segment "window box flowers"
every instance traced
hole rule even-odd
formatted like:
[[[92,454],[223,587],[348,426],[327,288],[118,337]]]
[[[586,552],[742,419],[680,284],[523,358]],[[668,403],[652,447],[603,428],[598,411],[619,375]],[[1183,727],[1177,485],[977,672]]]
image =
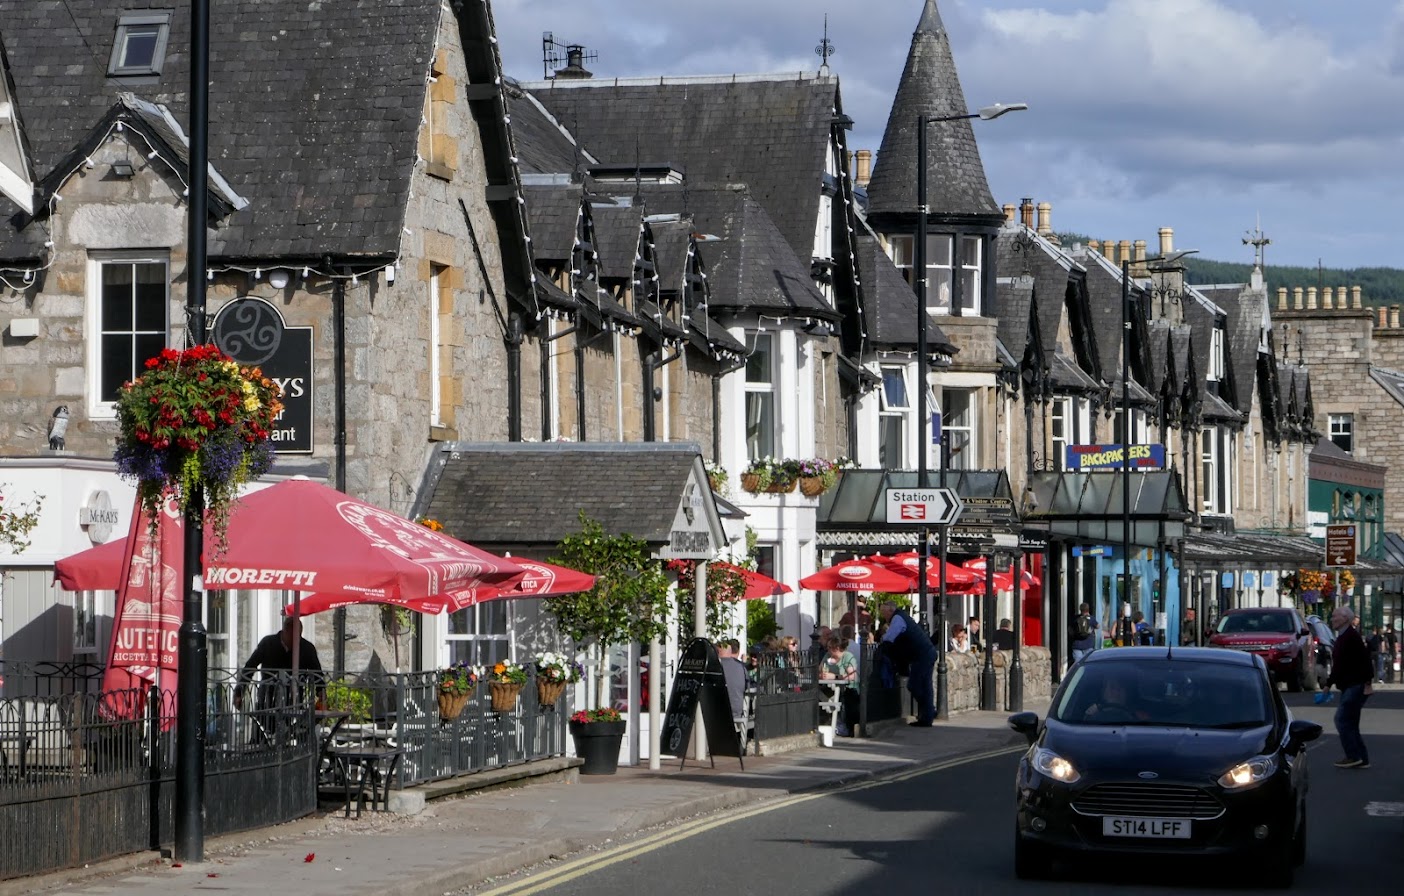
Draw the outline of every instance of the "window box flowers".
[[[554,708],[568,684],[579,681],[583,675],[583,666],[561,654],[547,651],[537,656],[535,663],[538,703],[543,708]]]
[[[792,459],[778,459],[769,456],[752,460],[743,472],[741,478],[742,489],[752,494],[767,493],[788,493],[794,491],[798,482],[800,462]]]
[[[515,709],[518,696],[527,679],[526,669],[522,666],[508,661],[499,661],[486,671],[490,689],[492,712],[509,712]]]
[[[840,470],[836,462],[821,458],[810,458],[799,461],[799,486],[801,493],[808,497],[817,497],[835,486],[840,474]]]
[[[484,674],[482,668],[464,663],[456,663],[438,672],[438,704],[441,719],[448,721],[458,718],[464,708],[475,692],[478,683]]]
[[[723,493],[729,478],[727,470],[716,462],[704,459],[704,465],[710,488],[717,493]]]
[[[146,373],[123,385],[116,402],[119,429],[114,456],[119,474],[135,483],[143,511],[153,522],[163,496],[172,495],[184,513],[197,494],[203,494],[205,515],[222,547],[230,505],[244,484],[268,472],[274,459],[269,435],[282,408],[279,387],[257,367],[240,366],[209,343],[184,350],[166,349],[146,362]]]

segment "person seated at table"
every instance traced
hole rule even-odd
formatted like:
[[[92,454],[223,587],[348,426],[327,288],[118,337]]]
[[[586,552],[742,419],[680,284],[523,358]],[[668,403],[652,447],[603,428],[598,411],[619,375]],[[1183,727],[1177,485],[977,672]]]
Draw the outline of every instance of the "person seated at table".
[[[238,678],[239,684],[235,691],[234,700],[236,708],[243,708],[243,692],[246,686],[253,681],[256,674],[260,674],[262,679],[258,689],[256,708],[263,709],[287,703],[292,695],[287,678],[293,667],[292,645],[298,644],[298,668],[300,677],[309,674],[318,680],[316,699],[322,700],[324,695],[321,680],[322,667],[315,646],[302,636],[302,620],[293,616],[285,616],[280,632],[263,637],[243,666]]]
[[[955,624],[953,628],[950,640],[950,651],[958,653],[970,653],[970,647],[967,629],[962,624]]]
[[[846,611],[839,620],[840,628],[847,626],[853,626],[860,629],[869,629],[872,624],[872,616],[868,608],[865,595],[858,595],[855,600],[856,609]]]
[[[998,627],[991,635],[990,640],[993,649],[1009,651],[1013,650],[1015,642],[1014,634],[1012,630],[1012,621],[1008,618],[1001,618]]]
[[[850,692],[856,693],[857,681],[857,665],[853,655],[846,650],[847,644],[838,636],[831,635],[825,645],[825,656],[819,667],[819,681],[824,682],[844,682],[849,684],[843,688],[834,687],[835,697],[843,708],[837,720],[836,733],[840,736],[851,736],[851,729],[846,718]]]

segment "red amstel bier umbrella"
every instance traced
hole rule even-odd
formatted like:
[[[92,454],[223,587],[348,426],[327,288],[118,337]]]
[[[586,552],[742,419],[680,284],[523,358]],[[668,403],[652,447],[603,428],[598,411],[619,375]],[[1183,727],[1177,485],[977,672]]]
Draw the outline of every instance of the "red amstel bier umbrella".
[[[864,560],[849,560],[818,571],[800,580],[799,584],[803,588],[813,590],[868,591],[872,592],[905,593],[911,591],[915,583],[915,577],[883,565]]]
[[[791,587],[757,571],[744,568],[722,561],[712,561],[709,566],[740,575],[745,583],[745,588],[739,599],[744,600],[764,599],[791,592]]]
[[[939,558],[927,557],[927,579],[928,589],[939,590],[943,571],[948,590],[958,592],[962,591],[983,580],[983,576],[951,563],[942,564]],[[895,569],[899,569],[907,573],[915,580],[919,576],[920,556],[916,551],[909,551],[891,555],[872,555],[864,559]]]
[[[996,569],[993,574],[994,584],[997,590],[1004,591],[1011,591],[1015,589],[1015,579],[1009,570]],[[986,567],[986,560],[982,557],[977,557],[961,565],[965,569],[979,574],[979,579],[982,583]],[[1021,572],[1020,581],[1020,591],[1038,586],[1041,580],[1028,570],[1024,568]]]

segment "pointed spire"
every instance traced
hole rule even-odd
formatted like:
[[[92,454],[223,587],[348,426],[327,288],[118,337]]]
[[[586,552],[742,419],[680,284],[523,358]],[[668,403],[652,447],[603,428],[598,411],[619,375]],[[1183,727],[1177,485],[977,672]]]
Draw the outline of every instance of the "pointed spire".
[[[925,0],[925,9],[911,43],[906,65],[895,97],[869,187],[870,213],[876,227],[883,230],[883,215],[909,215],[916,210],[917,117],[939,118],[963,115],[968,111],[947,36],[935,0]],[[991,195],[970,120],[959,119],[929,123],[927,137],[928,204],[933,215],[1002,216]]]

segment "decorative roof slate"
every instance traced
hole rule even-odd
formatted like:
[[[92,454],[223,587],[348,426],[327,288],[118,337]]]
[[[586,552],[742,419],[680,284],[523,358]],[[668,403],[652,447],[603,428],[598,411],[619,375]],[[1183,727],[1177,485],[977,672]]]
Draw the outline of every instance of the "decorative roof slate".
[[[1088,295],[1092,334],[1095,341],[1103,377],[1119,395],[1122,369],[1122,313],[1121,308],[1122,286],[1120,270],[1100,254],[1083,247],[1074,247],[1070,254],[1086,271],[1084,282]],[[1165,335],[1151,336],[1149,343],[1151,381],[1146,387],[1152,391],[1158,390],[1164,368]],[[1137,387],[1136,372],[1133,366],[1131,390]],[[1139,286],[1132,283],[1133,297],[1141,291]]]
[[[413,513],[439,520],[459,538],[490,550],[495,546],[534,545],[554,547],[568,535],[580,531],[580,513],[600,523],[607,534],[631,534],[654,545],[667,544],[677,508],[701,458],[700,446],[690,442],[620,443],[474,443],[452,442],[437,445]],[[521,513],[530,504],[531,514]]]
[[[210,255],[247,257],[344,255],[393,256],[398,251],[436,29],[440,21],[441,0],[342,0],[331,15],[313,3],[270,3],[263,0],[222,0],[211,22],[210,156],[216,167],[251,204],[222,221],[209,240]],[[168,46],[161,74],[127,86],[105,75],[119,14],[134,7],[132,0],[0,0],[0,39],[4,40],[36,178],[43,178],[74,148],[112,106],[120,90],[134,90],[143,100],[167,106],[178,121],[188,120],[190,6],[172,4]],[[0,199],[0,219],[10,218],[16,208]],[[13,242],[14,232],[0,232],[0,245]]]
[[[1005,224],[996,238],[997,270],[1006,276],[1020,276],[1026,274],[1033,278],[1042,350],[1048,355],[1057,350],[1060,326],[1067,309],[1068,292],[1074,267],[1073,260],[1050,242],[1023,224]],[[1006,310],[1002,304],[996,304],[1002,319]]]
[[[960,84],[949,41],[934,0],[928,0],[913,38],[868,188],[869,215],[880,218],[885,215],[910,215],[917,207],[916,183],[917,159],[917,122],[920,115],[935,118],[968,114],[965,97]],[[938,216],[997,216],[1001,213],[990,192],[970,120],[960,119],[929,124],[927,136],[927,197],[930,208]]]
[[[592,207],[592,216],[594,221],[595,249],[599,257],[600,275],[602,279],[630,280],[633,276],[635,263],[639,250],[643,211],[633,206],[597,205]]]
[[[1070,358],[1060,351],[1055,351],[1050,356],[1050,381],[1057,390],[1064,393],[1072,392],[1086,394],[1101,393],[1101,384],[1089,376]]]
[[[609,165],[671,162],[685,172],[688,183],[695,187],[747,183],[755,200],[776,223],[793,253],[808,263],[813,253],[815,224],[819,214],[822,182],[835,114],[840,107],[837,77],[799,73],[790,76],[770,75],[620,80],[560,80],[522,83],[591,154]]]
[[[862,285],[864,321],[869,343],[876,346],[915,346],[917,302],[915,292],[884,251],[878,238],[866,221],[859,218],[857,230],[857,257],[860,281]],[[959,351],[932,318],[928,317],[927,334],[928,346],[951,356]]]
[[[523,188],[528,224],[535,259],[539,262],[565,263],[571,259],[578,219],[584,198],[583,188],[578,184],[547,186],[527,186]]]
[[[1225,334],[1227,363],[1231,371],[1234,392],[1233,403],[1238,411],[1246,415],[1251,413],[1257,389],[1258,354],[1263,341],[1262,332],[1268,301],[1266,290],[1238,284],[1195,287],[1226,312]]]
[[[1404,407],[1404,373],[1386,368],[1372,366],[1369,371],[1370,378],[1381,386],[1388,395],[1397,403]]]
[[[534,175],[558,175],[579,181],[583,175],[582,168],[594,164],[597,160],[579,146],[568,131],[529,93],[513,80],[504,78],[505,90],[512,127],[518,148],[518,166],[524,178]]]
[[[1003,344],[1012,348],[1011,354],[1017,353],[1018,358],[1023,357],[1030,338],[1030,317],[1035,299],[1035,278],[1030,274],[1019,274],[1012,276],[999,278],[996,284],[996,300],[999,311],[997,328],[998,338]]]

